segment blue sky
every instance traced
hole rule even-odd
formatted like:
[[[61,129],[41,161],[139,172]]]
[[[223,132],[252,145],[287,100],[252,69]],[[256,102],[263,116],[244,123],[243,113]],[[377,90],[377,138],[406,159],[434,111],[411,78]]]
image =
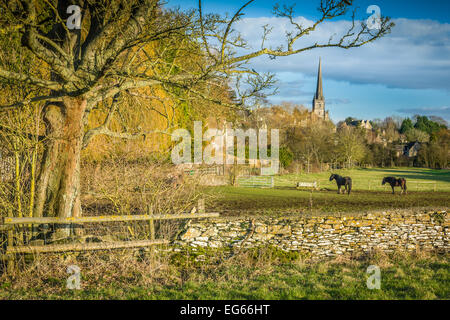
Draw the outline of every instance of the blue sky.
[[[388,0],[355,0],[355,5],[359,7],[358,19],[367,19],[366,8],[370,5],[379,5],[382,15],[392,17],[396,25],[391,34],[367,46],[348,50],[338,49],[319,49],[272,61],[265,57],[260,57],[252,61],[250,66],[261,72],[269,71],[277,74],[279,93],[269,99],[272,103],[287,101],[304,105],[310,109],[315,85],[318,60],[322,57],[323,83],[327,108],[333,121],[339,121],[348,116],[364,119],[382,118],[393,115],[403,117],[411,116],[417,113],[440,116],[450,122],[450,1]],[[235,27],[253,47],[258,48],[263,24],[269,24],[274,27],[273,37],[268,39],[272,45],[282,44],[284,30],[290,28],[285,20],[273,17],[271,13],[274,1],[257,0],[247,8],[245,16]],[[296,4],[296,18],[306,23],[318,18],[316,8],[320,0],[295,1],[289,0],[279,0],[280,4]],[[231,15],[244,1],[234,0],[223,1],[203,0],[204,11]],[[331,34],[343,30],[348,23],[346,19],[328,22],[318,29],[311,37],[311,41],[328,39]],[[169,0],[169,5],[175,5],[185,9],[197,7],[198,0]]]

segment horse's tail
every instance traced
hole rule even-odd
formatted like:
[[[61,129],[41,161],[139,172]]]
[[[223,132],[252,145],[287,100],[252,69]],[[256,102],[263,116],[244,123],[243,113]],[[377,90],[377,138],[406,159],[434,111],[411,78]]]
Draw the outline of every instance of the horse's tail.
[[[408,190],[407,189],[406,183],[406,179],[403,179],[403,183],[404,191]]]
[[[352,180],[350,177],[348,180],[348,194],[349,196],[352,188]]]

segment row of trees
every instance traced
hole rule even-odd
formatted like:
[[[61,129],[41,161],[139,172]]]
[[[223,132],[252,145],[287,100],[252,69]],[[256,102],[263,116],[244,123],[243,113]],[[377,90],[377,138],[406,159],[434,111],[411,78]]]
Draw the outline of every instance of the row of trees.
[[[431,141],[427,143],[422,144],[417,157],[416,161],[417,165],[422,166],[434,168],[448,168],[450,161],[450,130],[446,129],[440,129],[437,133],[433,134]]]
[[[358,119],[349,117],[335,126],[330,122],[314,121],[305,107],[286,103],[259,110],[253,113],[248,125],[253,126],[263,123],[268,127],[280,129],[281,146],[280,151],[280,162],[286,168],[294,161],[305,164],[309,168],[312,164],[320,168],[324,163],[343,164],[350,166],[357,164],[383,167],[388,166],[420,166],[436,168],[448,168],[450,159],[450,132],[447,128],[445,120],[437,117],[416,116],[412,119],[405,119],[390,117],[380,120],[369,121],[372,128],[363,127]],[[404,155],[404,149],[409,147],[416,142],[420,142],[418,154],[411,157]]]
[[[398,131],[402,134],[407,134],[411,131],[420,131],[429,135],[432,136],[437,133],[442,129],[447,129],[447,124],[445,120],[441,118],[437,117],[431,117],[431,119],[425,116],[416,115],[412,120],[409,118],[404,119]]]
[[[325,163],[344,163],[348,166],[352,166],[356,163],[360,163],[367,157],[368,149],[365,138],[365,133],[360,129],[349,127],[336,131],[334,127],[331,123],[324,123],[303,127],[293,127],[287,130],[285,145],[294,155],[293,159],[305,163],[309,166],[314,163],[320,167]]]

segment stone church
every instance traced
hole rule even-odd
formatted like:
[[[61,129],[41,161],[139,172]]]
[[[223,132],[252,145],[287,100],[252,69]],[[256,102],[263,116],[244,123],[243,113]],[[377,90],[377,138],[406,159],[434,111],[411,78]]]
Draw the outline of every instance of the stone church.
[[[312,118],[317,118],[323,120],[329,120],[329,116],[328,111],[325,111],[325,101],[323,93],[322,80],[321,64],[321,60],[319,60],[318,74],[316,91],[312,104]]]

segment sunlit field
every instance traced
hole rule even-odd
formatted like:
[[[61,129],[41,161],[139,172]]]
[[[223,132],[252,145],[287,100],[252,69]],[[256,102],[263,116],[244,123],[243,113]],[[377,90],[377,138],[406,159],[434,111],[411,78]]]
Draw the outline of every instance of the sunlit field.
[[[351,194],[337,194],[337,187],[335,181],[329,182],[330,172],[307,174],[294,174],[275,176],[275,188],[256,188],[224,186],[207,188],[208,193],[215,196],[210,201],[209,206],[225,215],[258,215],[283,215],[309,213],[359,213],[370,210],[401,209],[416,207],[445,209],[450,203],[450,171],[413,168],[398,168],[394,169],[367,169],[337,170],[332,172],[353,178],[353,186]],[[388,183],[382,187],[381,182],[384,176],[404,177],[407,181],[408,194],[400,194],[400,189],[396,187],[394,196]],[[314,190],[306,188],[298,189],[294,186],[299,182],[318,182],[318,189]]]
[[[450,191],[450,170],[438,170],[423,168],[412,168],[406,167],[404,168],[368,168],[344,170],[333,170],[332,172],[344,176],[351,176],[353,183],[353,190],[367,190],[390,191],[390,186],[387,184],[383,186],[381,184],[383,177],[391,176],[398,177],[404,177],[407,181],[407,186],[409,191]],[[310,182],[317,181],[321,188],[335,189],[337,183],[328,181],[331,172],[322,172],[318,173],[288,174],[275,177],[275,186],[284,187],[295,186],[296,181],[301,181]]]

